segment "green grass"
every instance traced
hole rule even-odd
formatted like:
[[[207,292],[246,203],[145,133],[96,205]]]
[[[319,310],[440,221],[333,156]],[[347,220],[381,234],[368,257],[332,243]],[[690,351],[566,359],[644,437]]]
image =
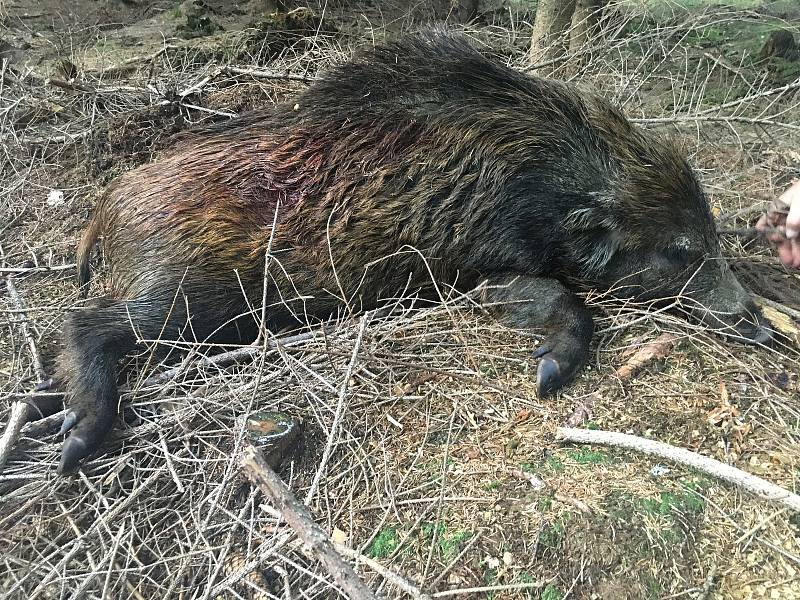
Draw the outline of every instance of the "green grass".
[[[532,574],[526,571],[523,571],[518,574],[517,578],[519,583],[530,584],[535,582],[536,580]]]
[[[544,547],[551,549],[557,549],[561,544],[564,539],[566,531],[566,523],[569,519],[571,513],[565,513],[561,519],[556,521],[550,525],[542,528],[539,538],[539,543]]]
[[[682,10],[696,12],[711,7],[724,7],[736,9],[753,9],[765,5],[764,0],[652,0],[648,0],[647,5],[648,9],[656,16],[665,17]],[[777,11],[788,10],[796,6],[795,0],[780,0],[770,2],[771,7]],[[640,2],[636,0],[628,0],[632,6],[640,6]]]
[[[435,528],[433,523],[426,522],[421,525],[421,531],[424,537],[429,541],[433,539],[434,530],[436,533],[436,546],[440,555],[446,559],[455,557],[461,549],[464,543],[472,537],[472,533],[468,531],[459,529],[454,531],[448,530],[446,523],[440,522]]]
[[[613,458],[606,452],[593,450],[589,448],[578,448],[580,449],[566,451],[566,455],[582,465],[589,465],[613,462]]]
[[[367,556],[375,559],[384,558],[392,554],[399,544],[399,538],[395,528],[389,527],[381,530],[369,546],[366,551]]]
[[[610,517],[622,527],[628,528],[633,539],[638,539],[640,543],[635,544],[643,556],[649,556],[655,549],[651,541],[659,540],[657,545],[664,549],[680,547],[686,543],[690,534],[686,529],[689,523],[696,521],[706,509],[706,505],[701,496],[695,492],[705,486],[699,480],[688,484],[685,489],[674,491],[662,491],[655,497],[640,497],[624,492],[613,492],[607,496],[607,506]],[[650,533],[644,531],[645,526]]]
[[[693,490],[699,487],[697,483],[690,483],[687,490],[676,492],[661,492],[658,498],[654,499],[650,498],[642,499],[639,504],[645,512],[655,515],[667,516],[671,516],[675,511],[683,513],[702,513],[705,509],[705,501]]]
[[[545,470],[555,473],[560,473],[564,472],[565,468],[563,463],[560,458],[554,456],[550,456],[546,458],[544,465]]]
[[[649,600],[658,600],[663,596],[664,592],[663,585],[655,578],[650,574],[644,574],[644,580],[646,588],[647,598]]]
[[[541,600],[562,600],[563,596],[562,592],[555,586],[549,583],[544,589],[541,596]]]

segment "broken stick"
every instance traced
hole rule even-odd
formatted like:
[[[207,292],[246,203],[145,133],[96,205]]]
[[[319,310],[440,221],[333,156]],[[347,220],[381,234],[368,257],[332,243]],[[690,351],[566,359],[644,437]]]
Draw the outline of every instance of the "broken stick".
[[[774,484],[710,457],[706,457],[691,451],[664,443],[627,434],[597,430],[569,428],[557,428],[556,435],[558,439],[571,442],[607,445],[629,449],[663,458],[701,471],[711,476],[725,481],[767,500],[775,502],[796,511],[800,511],[800,496]]]
[[[318,559],[348,596],[353,600],[377,600],[376,596],[359,578],[353,569],[335,549],[327,534],[314,520],[307,507],[298,501],[283,481],[269,466],[253,445],[247,443],[240,461],[246,475],[269,499],[316,559]]]
[[[13,274],[9,274],[6,280],[6,289],[18,312],[21,330],[30,350],[34,371],[40,382],[46,380],[46,375],[38,348],[29,327],[28,319],[24,303],[13,282]],[[8,457],[20,436],[21,431],[28,419],[28,403],[17,401],[12,404],[8,422],[0,440],[0,473],[2,472]]]

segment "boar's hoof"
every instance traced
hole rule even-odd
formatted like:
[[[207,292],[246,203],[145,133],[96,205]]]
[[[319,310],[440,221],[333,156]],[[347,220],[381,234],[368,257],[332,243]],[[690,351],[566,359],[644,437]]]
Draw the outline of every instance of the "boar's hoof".
[[[537,371],[537,394],[542,397],[553,394],[571,382],[585,363],[588,356],[588,343],[584,342],[564,330],[555,334],[533,353],[533,358],[541,358]]]
[[[81,416],[74,411],[69,411],[66,415],[59,434],[70,432],[62,447],[60,462],[58,468],[58,473],[62,475],[71,473],[77,470],[80,461],[98,449],[107,434],[111,429],[113,424],[113,415],[106,411],[96,414]]]
[[[767,345],[773,340],[774,334],[768,321],[762,317],[758,321],[756,325],[748,322],[743,322],[736,325],[736,329],[737,337],[741,335],[741,341],[747,344],[763,345]]]

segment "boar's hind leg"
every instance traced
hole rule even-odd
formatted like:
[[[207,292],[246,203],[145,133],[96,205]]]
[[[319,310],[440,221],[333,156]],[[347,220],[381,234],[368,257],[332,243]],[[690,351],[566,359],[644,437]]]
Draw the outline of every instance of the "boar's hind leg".
[[[117,412],[118,396],[116,362],[135,347],[136,337],[126,316],[126,307],[134,303],[118,302],[84,309],[71,314],[65,319],[63,331],[64,349],[62,353],[60,367],[64,372],[67,383],[68,408],[60,434],[71,432],[63,446],[58,471],[63,474],[75,470],[81,460],[98,448],[111,428]]]
[[[198,294],[200,301],[191,303],[191,325],[187,324],[186,305],[167,294],[152,294],[145,297],[130,300],[106,302],[102,305],[74,312],[65,320],[63,333],[64,345],[60,366],[67,383],[68,409],[61,430],[62,434],[70,432],[64,443],[58,472],[63,473],[74,471],[80,461],[98,449],[111,429],[118,411],[117,364],[119,360],[136,349],[137,335],[144,339],[176,339],[183,333],[186,337],[204,339],[213,332],[233,309],[233,303],[220,303],[215,306],[202,300],[207,294]],[[224,290],[206,296],[219,299]]]
[[[511,275],[490,280],[484,294],[484,300],[490,303],[492,311],[508,326],[518,329],[537,328],[542,327],[553,332],[534,354],[534,358],[541,358],[537,373],[537,390],[540,396],[553,393],[571,381],[586,361],[593,332],[593,321],[588,310],[580,300],[557,280],[548,278]]]

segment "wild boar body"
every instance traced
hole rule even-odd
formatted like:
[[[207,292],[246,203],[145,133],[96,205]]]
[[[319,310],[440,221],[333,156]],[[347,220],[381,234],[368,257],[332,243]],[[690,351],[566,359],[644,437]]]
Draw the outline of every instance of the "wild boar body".
[[[465,292],[484,280],[498,285],[484,295],[487,302],[523,304],[497,311],[513,327],[546,327],[554,332],[536,356],[542,358],[538,378],[542,394],[568,384],[585,360],[592,331],[591,317],[572,291],[613,286],[617,294],[647,298],[682,294],[715,301],[714,311],[734,314],[739,332],[748,339],[763,336],[756,309],[724,264],[706,198],[691,167],[676,148],[628,121],[618,109],[599,96],[564,83],[525,75],[481,55],[458,35],[434,29],[363,52],[328,73],[291,102],[192,134],[159,160],[120,177],[103,195],[78,249],[81,284],[88,282],[90,249],[100,235],[111,274],[110,295],[96,307],[73,313],[65,324],[62,363],[71,405],[63,430],[73,429],[64,446],[60,470],[68,471],[99,446],[117,414],[116,362],[142,338],[251,339],[259,321],[265,263],[269,272],[266,313],[270,327],[327,318],[346,306],[358,310],[374,307],[380,300],[415,292],[435,296],[452,286]],[[743,314],[752,315],[752,325],[741,325]]]

